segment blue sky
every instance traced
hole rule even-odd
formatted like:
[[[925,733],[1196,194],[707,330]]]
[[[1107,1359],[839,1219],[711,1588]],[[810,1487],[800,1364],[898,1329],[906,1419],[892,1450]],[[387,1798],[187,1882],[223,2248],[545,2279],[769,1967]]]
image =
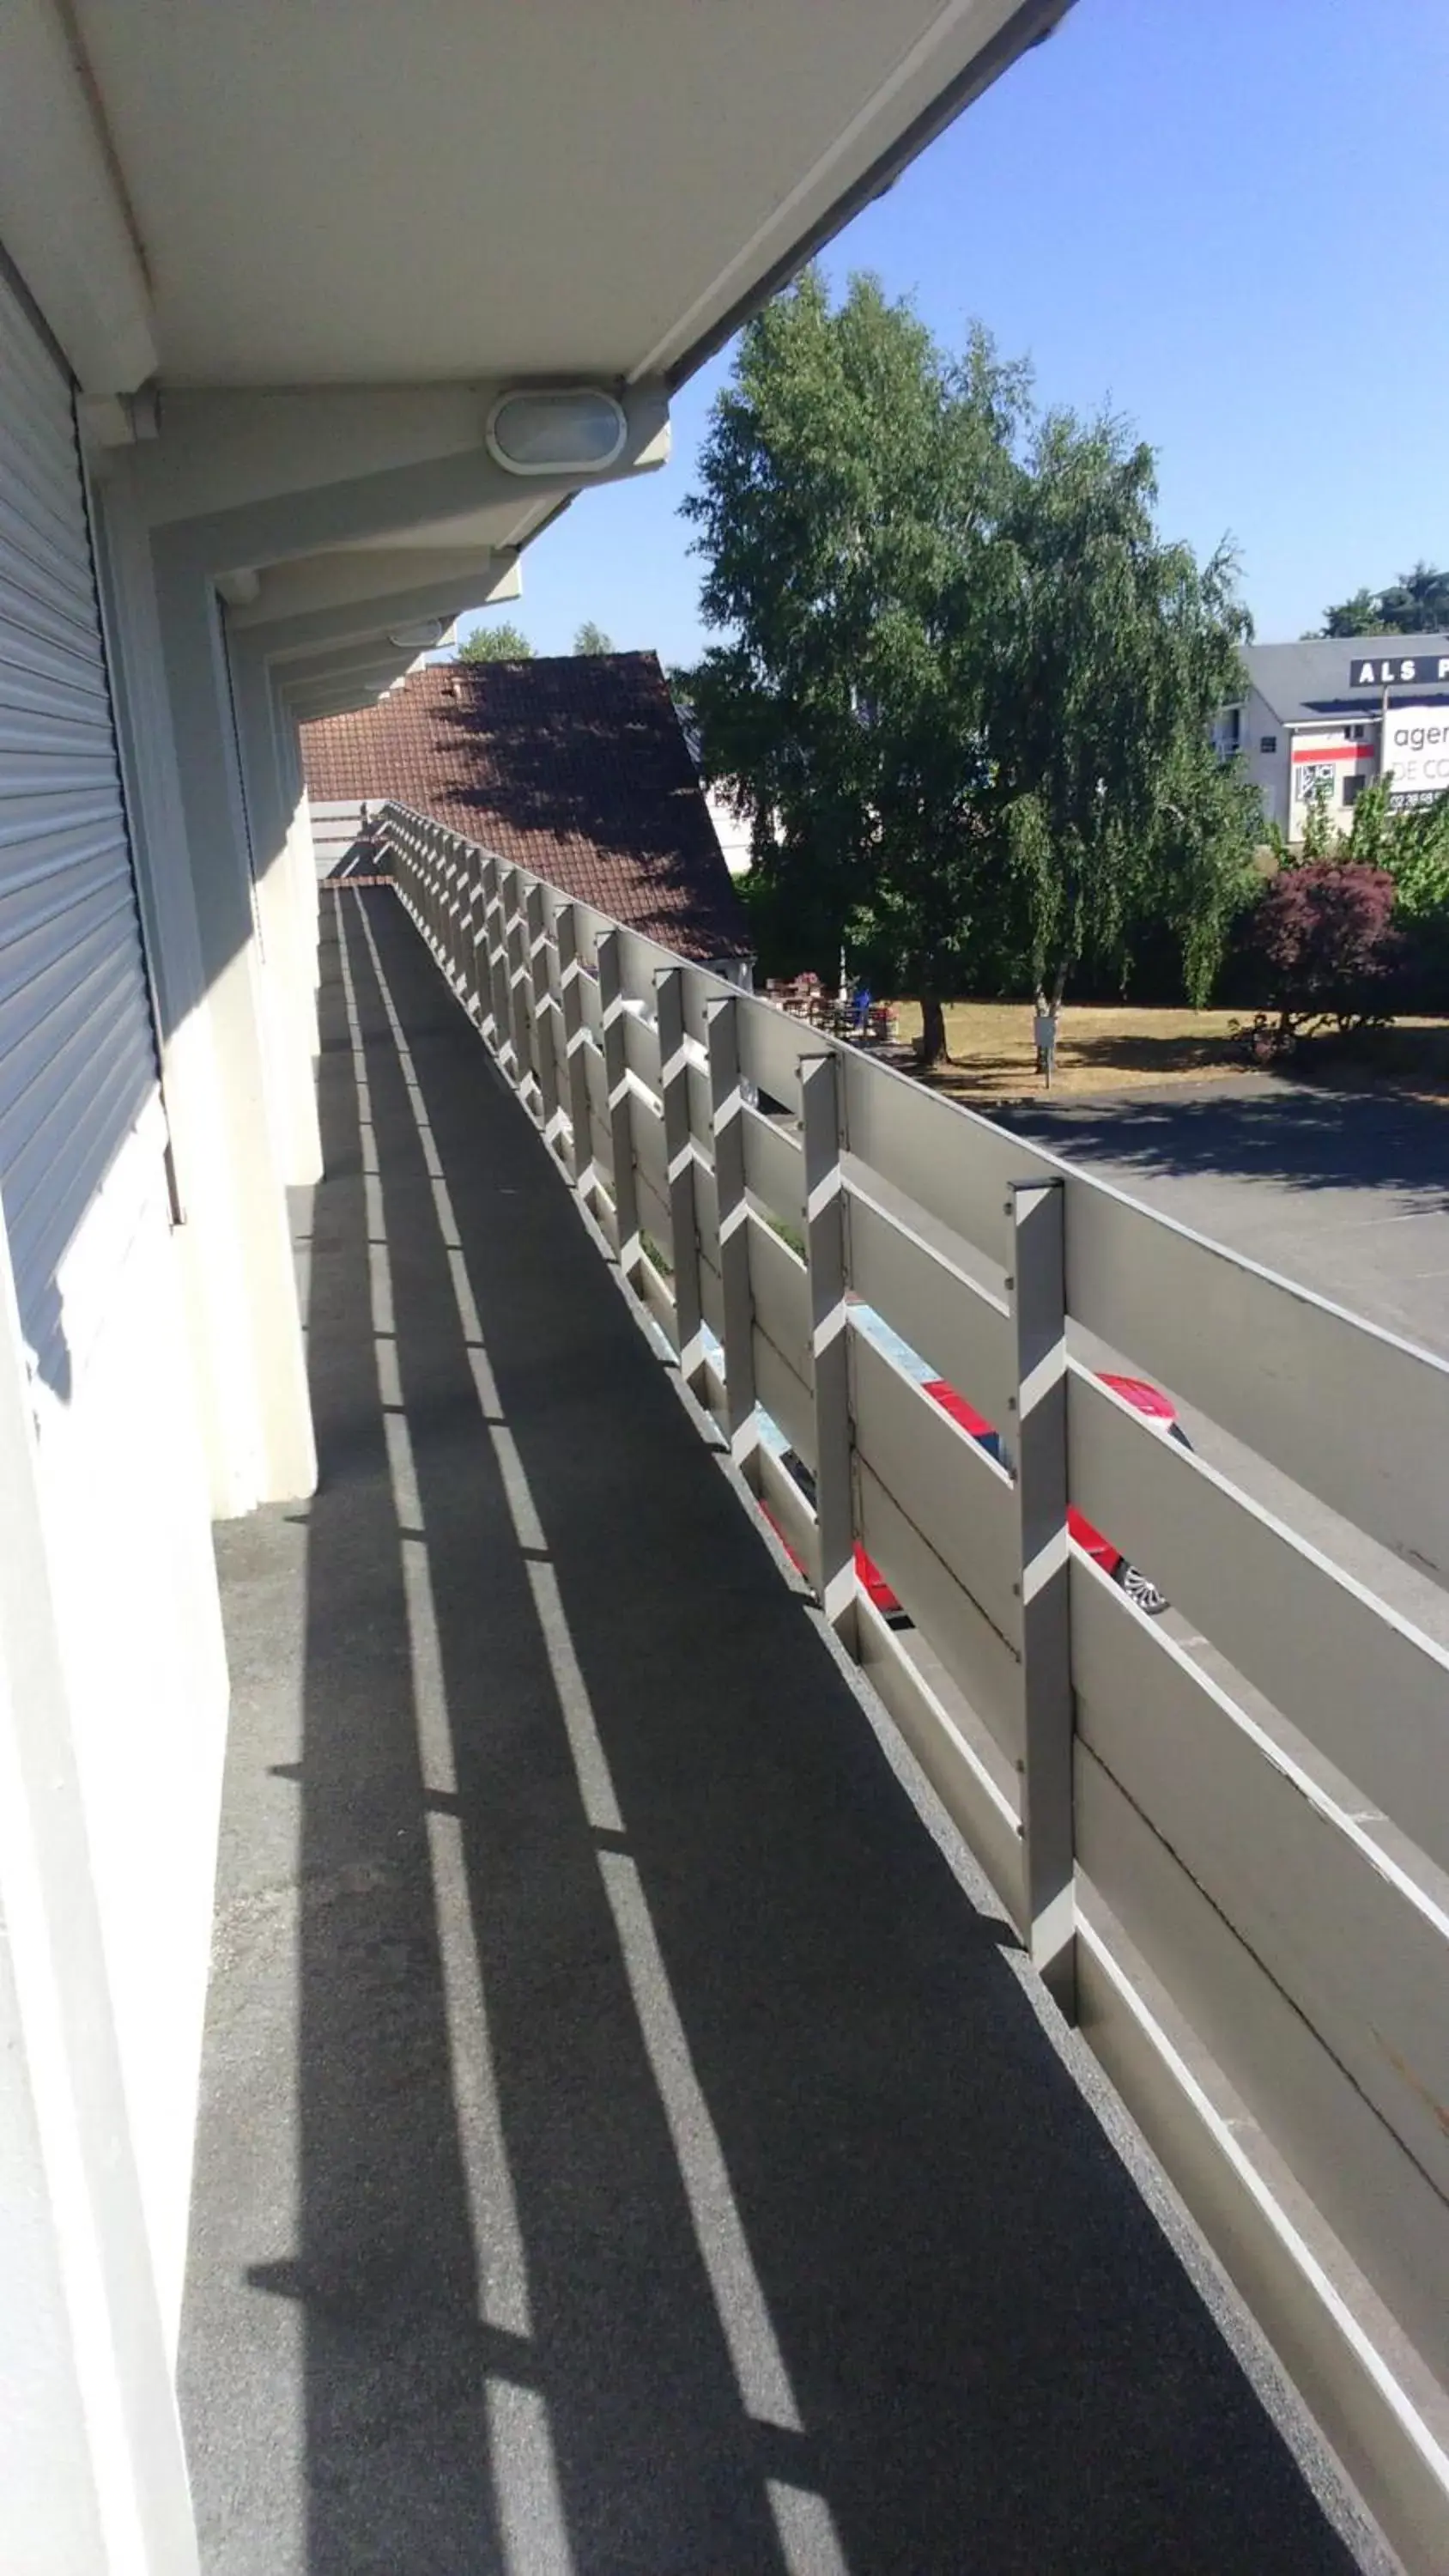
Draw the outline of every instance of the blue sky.
[[[1291,638],[1318,622],[1326,602],[1389,580],[1418,557],[1449,559],[1449,316],[1437,217],[1449,100],[1449,8],[1444,0],[1079,0],[1056,35],[1023,60],[840,236],[825,259],[836,282],[862,267],[911,297],[940,338],[958,345],[971,316],[981,316],[1007,354],[1031,356],[1042,400],[1125,412],[1158,453],[1163,528],[1207,551],[1226,532],[1236,541],[1259,639]],[[698,571],[678,512],[728,352],[676,397],[673,460],[663,473],[584,496],[524,557],[524,600],[511,611],[539,652],[568,652],[578,623],[592,616],[621,648],[654,647],[670,662],[699,650]]]

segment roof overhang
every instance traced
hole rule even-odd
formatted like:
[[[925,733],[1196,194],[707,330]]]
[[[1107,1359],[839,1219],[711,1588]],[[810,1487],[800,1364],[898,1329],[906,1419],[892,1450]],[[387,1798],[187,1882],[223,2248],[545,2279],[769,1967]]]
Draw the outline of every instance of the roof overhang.
[[[153,376],[166,386],[525,381],[673,384],[1063,12],[1069,0],[657,0],[604,9],[593,0],[428,0],[425,6],[248,0],[196,7],[160,0],[9,0],[0,18],[0,234],[89,394],[127,392]]]

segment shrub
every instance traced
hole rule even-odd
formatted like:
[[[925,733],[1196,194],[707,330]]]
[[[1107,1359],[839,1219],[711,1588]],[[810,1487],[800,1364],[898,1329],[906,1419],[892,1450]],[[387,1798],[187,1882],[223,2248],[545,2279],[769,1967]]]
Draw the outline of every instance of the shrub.
[[[1392,979],[1399,963],[1400,946],[1393,919],[1396,890],[1392,875],[1377,867],[1317,861],[1283,869],[1264,890],[1251,916],[1246,938],[1267,998],[1286,1037],[1314,1024],[1332,1025],[1343,1031],[1385,1021],[1392,1013]]]

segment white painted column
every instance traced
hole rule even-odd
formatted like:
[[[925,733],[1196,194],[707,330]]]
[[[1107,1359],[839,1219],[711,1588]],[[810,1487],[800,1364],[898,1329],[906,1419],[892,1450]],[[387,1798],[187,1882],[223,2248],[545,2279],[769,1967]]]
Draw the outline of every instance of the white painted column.
[[[311,1492],[316,1470],[304,1352],[284,1191],[286,1164],[269,1058],[269,1018],[251,873],[233,789],[227,682],[215,601],[208,581],[185,565],[170,569],[163,561],[157,575],[157,605],[203,989],[212,1024],[225,1123],[224,1152],[238,1209],[245,1278],[244,1346],[231,1354],[234,1367],[250,1363],[253,1425],[251,1489],[234,1500],[234,1509]]]
[[[303,1493],[312,1481],[310,1418],[296,1425],[301,1341],[289,1264],[285,1277],[298,1358],[282,1372],[293,1414],[291,1443],[277,1443],[266,1428],[276,1390],[269,1391],[258,1332],[258,1247],[273,1246],[283,1213],[281,1174],[272,1158],[270,1207],[257,1231],[258,1135],[271,1146],[259,1044],[236,1043],[233,1022],[260,1032],[252,942],[245,938],[233,959],[235,992],[222,996],[208,962],[187,809],[183,797],[148,530],[130,488],[131,456],[111,454],[97,495],[99,550],[115,706],[140,896],[157,1005],[165,1096],[181,1221],[175,1237],[185,1290],[212,1517],[244,1514],[267,1492]],[[284,1277],[274,1255],[265,1264],[274,1306]],[[255,1149],[246,1158],[234,1151],[234,1138],[252,1134]],[[245,860],[232,837],[230,865],[245,872]]]
[[[283,778],[269,676],[265,664],[237,638],[227,640],[251,832],[263,985],[267,998],[272,1055],[271,1082],[283,1176],[287,1185],[304,1186],[321,1179],[322,1165],[314,1064],[314,967],[296,891],[297,808]]]

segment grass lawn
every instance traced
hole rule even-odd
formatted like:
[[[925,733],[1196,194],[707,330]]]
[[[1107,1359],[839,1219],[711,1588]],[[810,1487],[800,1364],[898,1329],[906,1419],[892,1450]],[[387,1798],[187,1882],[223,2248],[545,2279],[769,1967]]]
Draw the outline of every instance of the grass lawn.
[[[1067,1002],[1060,1016],[1054,1091],[1076,1095],[1243,1073],[1250,1068],[1230,1040],[1233,1023],[1251,1021],[1251,1011],[1073,1006]],[[951,1061],[924,1078],[934,1087],[966,1100],[1007,1100],[1040,1095],[1045,1086],[1035,1070],[1030,1003],[957,1002],[944,1008]],[[1359,1089],[1383,1083],[1416,1096],[1449,1103],[1449,1021],[1404,1019],[1389,1030],[1370,1032],[1346,1048],[1307,1042],[1286,1070],[1303,1079]],[[914,1003],[901,1003],[896,1011],[903,1052],[920,1037],[920,1012]]]

